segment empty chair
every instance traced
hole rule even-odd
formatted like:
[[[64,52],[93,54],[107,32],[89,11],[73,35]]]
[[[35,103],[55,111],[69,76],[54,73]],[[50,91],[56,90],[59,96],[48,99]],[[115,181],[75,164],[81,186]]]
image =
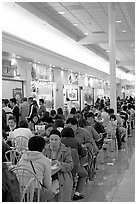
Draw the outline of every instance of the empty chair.
[[[17,166],[17,167],[12,169],[13,173],[14,171],[16,175],[19,182],[21,195],[21,202],[40,202],[40,187],[41,189],[40,183],[36,175],[37,174],[35,174],[31,171],[25,168],[23,167],[25,166]]]
[[[7,162],[12,162],[12,165],[16,165],[20,159],[21,157],[21,153],[18,151],[14,149],[10,149],[12,150],[9,150],[5,152],[5,156],[7,160]]]
[[[24,136],[16,136],[18,137],[14,138],[14,143],[15,149],[16,149],[20,152],[22,153],[27,150],[28,150],[28,142],[29,138]]]

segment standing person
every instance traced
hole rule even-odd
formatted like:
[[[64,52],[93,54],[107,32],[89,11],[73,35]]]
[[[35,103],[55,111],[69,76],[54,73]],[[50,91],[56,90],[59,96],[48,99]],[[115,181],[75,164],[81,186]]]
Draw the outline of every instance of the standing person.
[[[10,100],[10,104],[12,108],[13,117],[14,115],[16,119],[16,124],[18,127],[19,119],[19,107],[17,105],[17,100],[15,98],[11,98]]]
[[[33,122],[32,120],[35,114],[36,116],[37,114],[37,109],[35,105],[34,107],[33,98],[34,97],[30,97],[28,98],[29,108],[29,113],[27,118],[29,123],[30,121]]]
[[[6,113],[7,123],[8,125],[8,120],[9,116],[12,116],[13,115],[12,112],[11,108],[8,107],[9,101],[8,99],[2,99],[2,108]]]
[[[42,118],[42,116],[45,115],[46,111],[46,108],[44,104],[44,99],[39,99],[39,104],[40,106],[38,110],[38,114],[40,117],[41,120]]]
[[[27,100],[27,97],[25,97],[22,99],[22,103],[20,107],[20,119],[21,121],[26,119],[29,113],[29,104]]]

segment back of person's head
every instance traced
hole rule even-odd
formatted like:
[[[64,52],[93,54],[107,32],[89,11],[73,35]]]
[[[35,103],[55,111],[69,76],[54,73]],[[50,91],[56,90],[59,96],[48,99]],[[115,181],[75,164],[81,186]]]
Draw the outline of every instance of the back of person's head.
[[[52,116],[56,115],[56,111],[53,109],[52,111],[51,109],[50,115]]]
[[[39,136],[34,136],[30,138],[28,142],[28,147],[29,151],[35,151],[42,152],[43,148],[44,150],[45,144],[45,139],[43,137]]]
[[[80,127],[85,128],[87,126],[87,122],[86,119],[82,118],[81,117],[78,121],[79,128]]]
[[[61,136],[64,137],[69,137],[74,138],[75,137],[73,129],[70,127],[65,127],[61,132]]]
[[[9,100],[7,99],[5,99],[5,105],[7,106],[9,104]]]
[[[132,106],[129,102],[128,107],[129,111],[132,107]]]
[[[113,113],[110,117],[110,121],[112,119],[116,120],[116,117]]]
[[[15,104],[17,103],[17,102],[16,98],[11,98],[10,101]]]
[[[87,118],[93,117],[91,118],[95,118],[95,117],[94,113],[90,111],[90,113],[89,111],[86,115]]]
[[[57,110],[57,114],[62,115],[63,115],[63,111],[62,108],[58,108]]]
[[[6,99],[2,99],[2,103],[6,105],[5,100]]]
[[[40,101],[43,105],[44,103],[44,99],[40,98],[42,99],[39,99],[39,103]]]
[[[55,121],[53,125],[53,128],[56,129],[59,127],[65,128],[64,127],[64,123],[62,119],[59,119],[55,120]]]
[[[108,111],[109,114],[114,114],[114,109],[112,108],[111,107]]]
[[[19,128],[28,128],[28,124],[27,120],[23,119],[25,120],[21,120],[19,123]]]
[[[71,114],[76,114],[76,108],[74,107],[72,107],[70,113]]]
[[[78,122],[76,118],[74,117],[70,117],[72,118],[68,118],[66,122],[66,124],[77,125],[78,125]]]
[[[122,111],[127,111],[127,105],[123,105],[122,109],[124,110]]]

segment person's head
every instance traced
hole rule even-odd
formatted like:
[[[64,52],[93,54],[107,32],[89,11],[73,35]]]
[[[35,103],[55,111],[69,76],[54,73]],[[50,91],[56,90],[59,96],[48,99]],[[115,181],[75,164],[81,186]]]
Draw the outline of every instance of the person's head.
[[[61,132],[61,136],[64,137],[69,137],[74,138],[75,137],[73,129],[70,127],[65,127]]]
[[[27,120],[23,119],[25,120],[21,120],[19,123],[19,128],[28,128],[28,124]]]
[[[10,104],[12,108],[16,105],[17,101],[16,98],[11,98],[10,100]]]
[[[74,114],[72,115],[76,114],[76,108],[74,107],[72,107],[70,113],[70,114]]]
[[[113,114],[111,115],[110,116],[110,121],[115,121],[116,120],[116,116]]]
[[[29,97],[28,99],[28,103],[31,104],[33,103],[33,97]]]
[[[77,132],[78,128],[78,122],[76,118],[72,117],[73,118],[68,118],[66,122],[67,126],[72,128],[74,132],[74,134]]]
[[[45,144],[45,139],[43,137],[39,136],[34,136],[30,138],[28,142],[28,147],[29,151],[35,151],[42,152],[43,148],[44,150]]]
[[[53,129],[53,124],[49,124],[45,125],[45,128],[46,136],[49,137],[50,133]]]
[[[62,115],[63,115],[63,111],[62,108],[58,108],[57,110],[57,114]]]
[[[55,109],[51,110],[50,114],[52,118],[53,117],[56,115],[56,111],[54,110]]]
[[[39,105],[45,104],[44,103],[44,99],[39,99]]]
[[[58,150],[60,146],[61,142],[61,135],[60,131],[56,129],[57,130],[52,130],[50,133],[49,139],[50,143],[50,148],[53,150]]]
[[[124,110],[122,111],[127,111],[127,105],[123,105],[122,109]]]
[[[95,120],[95,118],[94,113],[90,112],[88,112],[86,116],[87,120],[87,122],[91,125],[93,125]]]
[[[114,109],[112,108],[111,107],[108,111],[109,115],[113,115],[114,113]]]
[[[9,116],[8,121],[8,123],[9,127],[14,128],[16,125],[16,118],[13,116]]]
[[[33,123],[35,123],[35,124],[39,122],[39,116],[36,114],[35,114],[32,119]]]
[[[9,104],[9,100],[8,99],[4,99],[5,101],[5,105],[8,106]]]
[[[27,101],[27,97],[23,97],[22,100],[22,102],[26,102]]]
[[[87,126],[87,122],[86,119],[82,118],[81,117],[78,121],[79,128],[80,127],[85,128]]]

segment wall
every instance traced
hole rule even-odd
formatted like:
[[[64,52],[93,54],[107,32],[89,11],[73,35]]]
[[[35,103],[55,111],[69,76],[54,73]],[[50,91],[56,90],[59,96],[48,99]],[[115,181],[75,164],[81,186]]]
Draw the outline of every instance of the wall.
[[[13,89],[20,88],[22,89],[22,82],[16,81],[2,80],[2,98],[6,98],[9,99],[13,97]]]

